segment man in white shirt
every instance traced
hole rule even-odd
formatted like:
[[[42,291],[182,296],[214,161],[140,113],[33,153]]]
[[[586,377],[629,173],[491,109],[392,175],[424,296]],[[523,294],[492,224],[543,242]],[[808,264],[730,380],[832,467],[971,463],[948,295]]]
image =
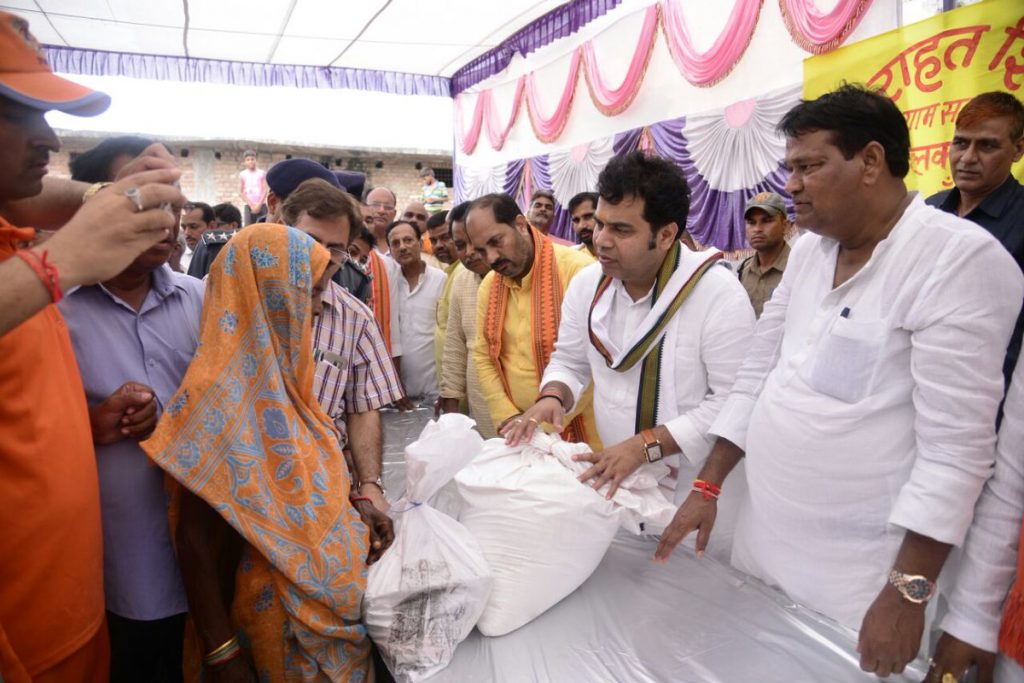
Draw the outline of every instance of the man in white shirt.
[[[925,608],[950,549],[964,540],[976,502],[994,461],[995,416],[1002,393],[1001,364],[1024,289],[1020,270],[998,242],[978,226],[926,206],[920,196],[908,193],[903,180],[909,170],[909,135],[905,119],[889,98],[852,85],[795,106],[779,126],[787,138],[786,165],[793,171],[785,189],[793,198],[798,224],[812,231],[796,243],[779,288],[766,304],[744,364],[711,432],[719,438],[699,478],[715,486],[734,484],[725,477],[745,455],[749,498],[734,532],[733,564],[783,589],[793,599],[859,631],[860,667],[883,677],[901,671],[918,653],[926,619]],[[664,561],[684,535],[698,529],[697,548],[706,542],[714,523],[716,500],[691,493],[662,538],[655,557]]]
[[[398,292],[399,317],[402,329],[395,331],[400,337],[403,352],[399,372],[406,396],[414,400],[427,398],[431,405],[438,392],[434,346],[434,335],[436,323],[436,308],[446,280],[444,272],[425,263],[421,258],[421,235],[416,224],[402,220],[389,224],[387,235],[390,252],[400,269],[391,284]]]
[[[940,623],[944,633],[937,644],[932,675],[938,681],[948,672],[959,681],[969,668],[977,666],[977,682],[1024,683],[1024,667],[1013,658],[1021,655],[1020,641],[1010,637],[1001,640],[1001,635],[1010,633],[1010,623],[1002,624],[1005,609],[1012,623],[1007,595],[1015,581],[1018,594],[1024,578],[1018,574],[1022,516],[1024,512],[1024,459],[1020,450],[1024,440],[1024,364],[1018,363],[1005,401],[993,476],[986,484],[978,503],[957,574],[957,582],[949,598],[949,611]],[[1016,612],[1018,630],[1021,611],[1019,601]],[[1017,651],[1006,652],[1008,644]]]
[[[607,496],[611,497],[623,479],[637,469],[667,457],[666,464],[678,466],[679,500],[690,490],[690,484],[714,443],[707,433],[728,393],[752,336],[754,313],[743,288],[727,269],[715,267],[722,255],[715,249],[695,253],[680,242],[689,207],[689,191],[684,177],[673,163],[638,152],[612,159],[599,176],[593,241],[598,263],[585,268],[569,285],[563,304],[556,348],[546,368],[537,402],[504,430],[508,442],[513,445],[530,436],[538,424],[562,425],[564,416],[593,381],[595,416],[604,451],[581,457],[594,465],[580,478],[598,488],[611,483]]]

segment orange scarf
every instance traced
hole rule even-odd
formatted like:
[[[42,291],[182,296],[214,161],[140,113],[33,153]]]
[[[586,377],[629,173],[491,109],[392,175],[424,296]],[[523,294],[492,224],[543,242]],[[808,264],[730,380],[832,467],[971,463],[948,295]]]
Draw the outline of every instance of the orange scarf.
[[[1004,614],[999,636],[999,649],[1024,667],[1024,524],[1022,524],[1020,543],[1018,551],[1018,564],[1015,582],[1007,598],[1004,608]]]
[[[533,334],[533,358],[536,369],[538,388],[555,346],[560,322],[560,313],[564,290],[558,271],[552,244],[548,237],[530,225],[534,248],[533,278],[531,290],[531,326]],[[512,400],[512,393],[500,359],[502,348],[502,332],[505,322],[510,291],[504,277],[495,273],[487,304],[484,332],[489,357],[497,370],[507,397]],[[562,432],[563,438],[572,442],[587,443],[583,417],[581,413],[570,422]]]
[[[388,275],[382,257],[371,247],[368,263],[372,279],[371,301],[373,310],[382,334],[389,354],[391,354],[391,312],[390,293]]]
[[[166,408],[153,437],[141,444],[154,462],[219,513],[248,544],[238,575],[232,608],[233,624],[243,635],[262,681],[350,680],[369,673],[369,643],[359,617],[366,580],[366,530],[349,502],[350,482],[334,428],[313,395],[312,286],[326,268],[329,253],[300,230],[260,223],[238,233],[221,252],[211,268],[204,305],[200,347],[176,395]]]

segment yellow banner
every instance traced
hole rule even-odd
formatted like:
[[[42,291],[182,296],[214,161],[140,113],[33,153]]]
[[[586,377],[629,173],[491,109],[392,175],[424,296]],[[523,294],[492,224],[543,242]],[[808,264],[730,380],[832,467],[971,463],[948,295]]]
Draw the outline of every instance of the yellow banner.
[[[949,146],[957,114],[965,103],[982,92],[1004,89],[1022,99],[1024,82],[1024,7],[1019,0],[986,0],[847,46],[827,54],[810,58],[804,61],[804,97],[813,98],[836,88],[844,81],[881,89],[893,99],[906,117],[911,137],[911,171],[907,178],[908,187],[921,191],[925,197],[953,186],[949,165]],[[1024,164],[1024,159],[1014,167],[1014,176],[1024,181]]]

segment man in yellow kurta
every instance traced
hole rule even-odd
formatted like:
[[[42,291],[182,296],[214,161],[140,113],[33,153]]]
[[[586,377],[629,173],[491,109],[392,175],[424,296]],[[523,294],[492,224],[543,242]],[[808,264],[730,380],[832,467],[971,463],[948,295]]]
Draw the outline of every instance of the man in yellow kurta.
[[[493,422],[498,431],[508,422],[515,419],[536,401],[542,375],[554,347],[560,319],[562,297],[571,279],[594,260],[589,255],[554,243],[530,225],[512,198],[503,194],[490,194],[475,200],[470,207],[466,219],[467,229],[473,246],[493,270],[481,282],[477,300],[477,326],[474,355],[481,386]],[[565,426],[561,434],[567,441],[586,442],[596,451],[601,449],[593,413],[592,394],[588,392],[580,402],[579,411]]]
[[[440,211],[431,215],[426,222],[428,236],[433,246],[433,255],[446,276],[446,281],[436,311],[435,344],[435,364],[439,386],[442,378],[442,366],[444,345],[449,314],[449,304],[455,276],[464,269],[456,255],[450,233],[448,218],[449,211]]]

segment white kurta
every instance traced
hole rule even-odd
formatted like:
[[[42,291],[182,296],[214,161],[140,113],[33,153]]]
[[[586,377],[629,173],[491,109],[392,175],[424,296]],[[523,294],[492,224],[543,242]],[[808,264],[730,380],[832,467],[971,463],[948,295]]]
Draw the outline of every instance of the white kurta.
[[[435,364],[434,337],[437,304],[443,290],[446,279],[444,271],[426,265],[424,272],[420,277],[415,288],[410,290],[408,282],[400,271],[393,285],[397,283],[402,354],[401,361],[401,380],[408,396],[419,397],[438,393]]]
[[[666,327],[663,363],[671,362],[671,379],[662,383],[658,422],[666,427],[682,450],[683,457],[673,456],[666,461],[679,468],[676,503],[685,498],[714,442],[707,432],[724,402],[749,345],[755,318],[746,292],[727,268],[716,266],[706,273]],[[560,381],[569,387],[575,401],[593,381],[595,416],[601,441],[608,447],[636,435],[635,422],[642,364],[620,373],[608,367],[603,356],[591,344],[588,331],[588,314],[602,270],[596,262],[579,273],[568,286],[563,302],[557,345],[541,382]],[[602,324],[611,334],[605,346],[613,355],[624,346],[651,309],[651,292],[635,303],[619,281],[615,279],[603,296],[613,297]],[[729,493],[722,498],[723,512],[714,551],[726,550],[737,504],[743,497],[742,473],[730,479]],[[694,268],[705,260],[708,255],[683,249],[680,268]]]
[[[951,545],[963,542],[980,491],[991,470],[995,443],[994,419],[1002,391],[1002,360],[1024,291],[1020,269],[997,241],[978,226],[927,206],[917,195],[887,238],[877,245],[869,262],[853,277],[833,290],[838,243],[811,233],[794,246],[783,280],[756,326],[755,337],[729,398],[710,431],[745,448],[750,505],[743,510],[735,533],[733,564],[782,588],[795,600],[858,630],[867,608],[883,587],[906,528]]]
[[[1018,362],[1004,406],[1004,416],[999,434],[995,470],[980,496],[970,531],[967,537],[955,587],[949,599],[950,610],[941,623],[942,629],[961,640],[988,651],[997,652],[998,634],[1002,619],[1004,602],[1016,574],[1022,516],[1024,512],[1024,362]]]

